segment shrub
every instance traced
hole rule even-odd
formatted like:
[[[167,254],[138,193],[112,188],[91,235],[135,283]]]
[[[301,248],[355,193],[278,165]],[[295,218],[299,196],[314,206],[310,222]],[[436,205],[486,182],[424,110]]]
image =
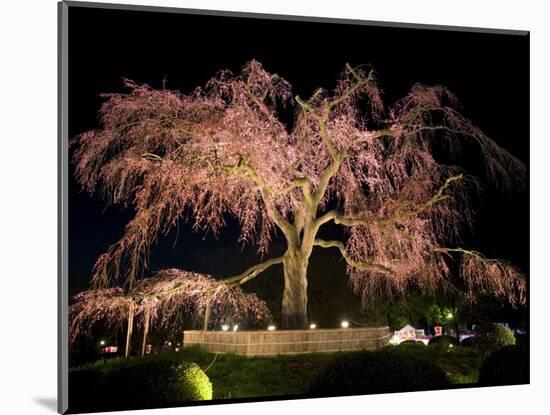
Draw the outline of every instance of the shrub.
[[[516,339],[512,331],[506,326],[499,324],[488,324],[480,326],[476,331],[476,335],[467,343],[463,345],[467,346],[471,346],[477,349],[483,354],[487,355],[506,346],[516,345]]]
[[[212,386],[205,373],[195,363],[177,363],[166,361],[141,364],[114,370],[106,379],[107,386],[124,402],[129,398],[140,407],[153,405],[172,404],[184,401],[212,399]]]
[[[446,388],[449,384],[448,379],[440,368],[428,360],[404,349],[392,348],[393,350],[386,349],[372,352],[361,352],[340,358],[327,366],[313,381],[309,391],[314,395],[319,396],[332,396],[424,390]]]
[[[491,354],[484,362],[480,370],[479,379],[479,383],[486,386],[495,385],[508,385],[529,383],[529,373],[528,350],[525,346],[505,346]]]
[[[425,347],[424,343],[420,341],[410,340],[405,340],[399,344],[400,347],[415,348],[423,348]]]
[[[195,363],[179,363],[172,361],[161,361],[136,359],[123,364],[105,368],[98,367],[77,371],[72,374],[71,385],[76,390],[84,391],[93,396],[74,396],[77,406],[96,409],[124,409],[145,408],[176,405],[187,401],[212,399],[212,385],[206,374]]]
[[[439,335],[441,336],[436,336],[430,339],[429,344],[429,346],[435,346],[443,348],[447,348],[452,345],[452,346],[456,346],[460,344],[457,338],[452,336],[446,335]]]
[[[196,364],[190,364],[182,369],[181,365],[178,369],[181,373],[182,391],[182,395],[191,400],[211,400],[213,395],[212,384],[204,371]]]

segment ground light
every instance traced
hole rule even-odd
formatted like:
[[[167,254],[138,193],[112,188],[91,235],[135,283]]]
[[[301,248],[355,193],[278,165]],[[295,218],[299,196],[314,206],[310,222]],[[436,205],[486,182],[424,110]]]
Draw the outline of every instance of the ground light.
[[[100,343],[101,346],[104,346],[105,344],[105,340],[101,340]]]
[[[229,325],[225,324],[224,323],[221,327],[222,331],[228,331],[229,329]]]
[[[273,325],[271,325],[267,327],[267,330],[272,331],[273,331],[277,328]]]
[[[349,322],[347,321],[342,321],[341,323],[341,327],[344,328],[348,328],[349,326]]]
[[[237,331],[238,329],[238,324],[237,324],[233,326],[233,331]]]
[[[311,329],[315,329],[317,327],[316,324],[312,323],[313,324],[310,324],[309,328]]]

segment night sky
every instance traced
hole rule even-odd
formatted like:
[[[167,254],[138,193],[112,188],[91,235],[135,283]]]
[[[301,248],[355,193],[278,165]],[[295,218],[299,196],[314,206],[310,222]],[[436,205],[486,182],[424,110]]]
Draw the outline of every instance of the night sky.
[[[487,34],[419,29],[384,28],[330,23],[312,23],[148,12],[105,10],[71,6],[69,12],[69,137],[99,126],[97,112],[103,100],[98,94],[123,91],[122,77],[160,88],[165,78],[167,88],[190,92],[195,86],[202,85],[220,69],[228,68],[236,72],[249,60],[254,58],[262,62],[268,71],[278,73],[293,85],[294,93],[306,98],[318,87],[332,89],[346,61],[353,65],[372,64],[389,104],[405,94],[414,82],[445,85],[457,95],[464,107],[463,112],[494,140],[528,165],[529,149],[529,39],[527,35]],[[98,256],[120,238],[132,212],[115,206],[105,208],[103,201],[82,192],[74,180],[71,167],[69,194],[69,277],[71,293],[86,288],[92,266]],[[511,194],[500,194],[487,189],[474,234],[468,237],[467,243],[491,257],[505,258],[527,272],[529,259],[529,205],[528,190]],[[188,226],[181,224],[178,242],[173,250],[174,234],[162,238],[152,252],[152,268],[177,267],[193,270],[193,252],[236,245],[237,228],[230,225],[218,241],[210,236],[192,234]]]

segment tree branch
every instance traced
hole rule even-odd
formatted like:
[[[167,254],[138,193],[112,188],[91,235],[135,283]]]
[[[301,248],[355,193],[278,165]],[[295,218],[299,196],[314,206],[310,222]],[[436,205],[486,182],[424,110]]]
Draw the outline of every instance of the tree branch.
[[[333,240],[329,240],[315,239],[314,246],[319,246],[323,248],[331,248],[333,247],[338,248],[342,256],[350,266],[362,270],[374,269],[380,272],[388,274],[393,274],[393,271],[389,268],[383,265],[368,261],[356,261],[351,258],[348,254],[343,243],[341,241]]]
[[[257,264],[249,268],[242,273],[238,275],[225,279],[221,280],[221,282],[232,285],[241,285],[250,280],[254,278],[272,266],[283,262],[283,256],[273,258],[265,261],[259,264]]]
[[[260,187],[264,189],[269,193],[273,195],[278,196],[286,194],[297,188],[310,186],[311,182],[307,177],[297,177],[292,180],[290,184],[280,189],[275,189],[268,185],[268,183],[257,174],[250,162],[239,155],[239,160],[234,164],[227,164],[217,163],[207,156],[200,156],[195,159],[197,160],[206,162],[212,170],[220,169],[231,172],[242,172],[247,177],[248,177]]]
[[[320,116],[317,112],[309,103],[305,101],[298,95],[296,95],[295,98],[296,102],[307,112],[311,113],[315,118],[319,119],[321,117]]]
[[[481,253],[477,251],[473,250],[469,250],[459,247],[454,248],[438,247],[432,246],[430,250],[433,252],[445,253],[449,254],[452,253],[459,253],[465,255],[474,257],[488,263],[491,262],[495,262],[499,263],[503,261],[497,259],[493,259],[487,258]]]
[[[283,217],[271,199],[270,195],[262,188],[259,189],[261,194],[267,210],[270,217],[281,230],[289,242],[296,244],[296,233],[293,225]]]
[[[151,159],[162,161],[163,159],[162,157],[156,154],[148,152],[141,154],[141,157],[149,160],[153,160]]]
[[[408,130],[406,128],[394,129],[390,128],[386,128],[376,131],[369,135],[366,135],[362,140],[358,140],[357,143],[360,143],[369,140],[373,140],[385,137],[396,137],[403,134],[414,135],[426,131],[446,131],[455,134],[459,134],[470,135],[468,132],[461,130],[442,125],[435,125],[433,126],[423,126],[415,128]]]
[[[196,160],[204,161],[213,169],[222,169],[226,171],[233,172],[243,173],[244,176],[249,178],[256,183],[259,189],[260,193],[270,217],[281,230],[288,239],[295,242],[296,237],[293,225],[283,217],[273,202],[270,196],[279,196],[287,194],[296,188],[302,187],[305,195],[309,194],[310,182],[309,178],[296,178],[287,186],[281,189],[274,189],[268,185],[266,181],[257,175],[256,171],[249,162],[239,155],[239,159],[235,164],[229,165],[213,162],[211,158],[207,156],[200,156]]]
[[[491,258],[487,258],[479,252],[458,247],[457,248],[435,247],[430,247],[431,252],[448,254],[457,253],[463,255],[460,266],[460,276],[464,280],[466,291],[466,296],[472,299],[479,293],[490,293],[496,297],[502,299],[507,299],[510,304],[514,307],[526,304],[526,299],[527,285],[525,275],[516,267],[503,260]]]
[[[346,67],[352,74],[356,81],[355,83],[336,99],[329,103],[329,111],[333,107],[343,102],[349,98],[361,87],[373,80],[373,71],[371,70],[366,78],[361,77],[347,62]]]
[[[387,224],[392,223],[399,219],[415,216],[432,206],[438,202],[449,198],[450,196],[444,195],[443,192],[450,186],[452,182],[463,179],[463,175],[461,174],[455,176],[449,177],[437,191],[432,198],[410,210],[397,210],[394,214],[389,217],[380,219],[372,216],[345,216],[336,210],[332,210],[319,217],[316,222],[317,228],[326,223],[333,220],[335,224],[339,224],[350,227],[360,225],[364,225],[375,222],[379,224]]]
[[[328,134],[327,127],[327,122],[331,107],[330,104],[327,105],[320,111],[312,107],[309,103],[304,101],[297,95],[295,98],[297,102],[304,110],[312,115],[319,123],[319,131],[322,141],[333,160],[337,158],[338,153],[334,145],[330,139]]]
[[[318,110],[302,99],[297,95],[295,98],[296,102],[307,112],[311,114],[319,121],[320,135],[323,142],[327,150],[334,162],[338,163],[338,167],[341,161],[342,155],[337,149],[334,144],[330,139],[327,128],[327,124],[331,110],[336,106],[350,98],[353,94],[363,86],[372,81],[373,77],[373,71],[370,71],[366,78],[361,77],[349,64],[345,65],[353,76],[356,82],[352,84],[349,88],[336,98],[331,101],[327,101],[322,109]]]
[[[257,276],[272,266],[283,262],[283,257],[281,256],[264,261],[249,268],[242,273],[234,276],[214,281],[212,285],[203,289],[199,289],[185,292],[189,295],[203,293],[207,294],[216,291],[223,285],[234,286],[241,285]],[[173,295],[187,289],[187,285],[179,283],[172,288],[161,293],[149,294],[142,292],[135,292],[131,294],[132,301],[138,302],[146,298],[158,298]]]

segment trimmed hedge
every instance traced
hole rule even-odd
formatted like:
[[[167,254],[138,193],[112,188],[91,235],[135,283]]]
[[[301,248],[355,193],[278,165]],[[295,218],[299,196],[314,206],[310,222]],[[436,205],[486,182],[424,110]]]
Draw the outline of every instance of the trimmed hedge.
[[[479,383],[484,386],[503,385],[524,384],[529,383],[529,364],[528,349],[524,346],[505,346],[491,354],[484,362],[480,370],[479,379]]]
[[[469,342],[463,343],[464,346],[470,346],[475,348],[483,354],[488,355],[495,351],[507,346],[511,346],[516,344],[516,339],[512,331],[506,326],[499,324],[486,324],[478,328],[474,337],[469,338]]]
[[[424,390],[447,388],[450,384],[444,372],[432,362],[420,356],[416,356],[404,349],[395,348],[376,351],[361,352],[343,357],[328,365],[314,380],[310,388],[310,394],[317,396],[335,396]]]
[[[120,365],[104,370],[100,368],[91,368],[76,371],[70,374],[69,387],[74,389],[79,395],[70,394],[70,399],[78,406],[100,410],[149,408],[160,406],[174,406],[188,401],[212,399],[212,385],[206,374],[194,363],[178,363],[171,361],[141,361],[137,359],[124,365]]]
[[[436,336],[430,339],[429,343],[427,344],[430,346],[436,346],[444,348],[448,348],[450,345],[457,346],[460,344],[457,338],[452,336],[446,335],[439,335],[441,336]]]

